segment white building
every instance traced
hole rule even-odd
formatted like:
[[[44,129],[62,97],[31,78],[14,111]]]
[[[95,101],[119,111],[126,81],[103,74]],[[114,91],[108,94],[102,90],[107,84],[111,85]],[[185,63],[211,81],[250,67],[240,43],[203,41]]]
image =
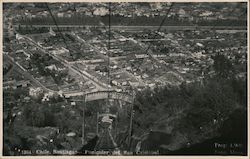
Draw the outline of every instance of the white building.
[[[36,98],[43,93],[43,89],[41,87],[33,88],[31,87],[29,90],[29,95]]]

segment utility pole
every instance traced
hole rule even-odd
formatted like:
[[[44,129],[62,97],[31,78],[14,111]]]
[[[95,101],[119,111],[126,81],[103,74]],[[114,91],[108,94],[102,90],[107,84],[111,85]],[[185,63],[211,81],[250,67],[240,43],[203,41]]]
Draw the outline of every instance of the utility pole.
[[[99,112],[97,112],[96,121],[96,134],[97,136],[99,132],[98,128],[99,130]]]
[[[84,146],[85,142],[85,103],[86,105],[85,95],[83,95],[84,100],[82,108],[82,114],[83,112],[82,119],[83,117],[82,121],[83,119],[82,124],[82,143]]]
[[[109,99],[110,101],[110,92],[109,94],[111,80],[110,79],[110,51],[111,43],[110,45],[111,35],[111,4],[109,1],[109,18],[108,33],[108,54],[107,52],[108,58],[108,67],[107,65],[108,69],[108,91],[107,106],[107,110],[105,111],[109,112],[110,105],[109,101],[110,103]]]
[[[82,137],[81,141],[82,139],[82,144],[85,144],[85,112],[86,102],[85,98],[86,100],[86,96],[84,93],[83,98],[85,99],[81,100],[73,100],[71,101],[78,102],[78,103],[80,106],[82,102],[82,115],[83,113],[82,118]]]
[[[135,95],[134,88],[133,91],[133,100],[131,108],[130,118],[129,133],[129,140],[128,144],[129,142],[129,147],[128,148],[132,147],[131,146],[132,135],[133,123],[134,110],[133,109],[134,105]]]

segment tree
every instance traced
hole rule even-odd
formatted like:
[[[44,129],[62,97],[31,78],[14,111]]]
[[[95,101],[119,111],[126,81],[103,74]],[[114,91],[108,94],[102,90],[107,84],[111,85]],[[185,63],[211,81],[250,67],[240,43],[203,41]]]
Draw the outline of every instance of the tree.
[[[217,75],[222,78],[227,78],[231,77],[234,73],[234,69],[231,61],[223,55],[222,54],[218,54],[212,57],[214,61],[214,62],[213,66]]]
[[[23,117],[23,118],[27,125],[32,126],[41,127],[52,126],[56,126],[55,118],[55,114],[51,111],[51,107],[49,106],[36,103],[31,103],[33,104],[27,104],[24,106]]]

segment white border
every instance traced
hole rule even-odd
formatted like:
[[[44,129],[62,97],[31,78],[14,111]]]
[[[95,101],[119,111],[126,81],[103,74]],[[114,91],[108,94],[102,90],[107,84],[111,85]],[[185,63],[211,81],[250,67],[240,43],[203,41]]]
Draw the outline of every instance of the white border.
[[[247,93],[248,91],[248,107],[247,105],[248,111],[247,113],[248,117],[248,152],[247,156],[213,156],[215,155],[207,156],[186,156],[182,155],[174,156],[2,156],[3,154],[3,120],[3,101],[2,99],[3,95],[3,91],[0,91],[0,116],[1,120],[0,125],[1,129],[0,134],[1,138],[0,139],[0,159],[49,159],[53,158],[62,159],[66,159],[70,158],[77,159],[87,158],[91,159],[96,158],[106,159],[115,158],[124,159],[137,158],[142,159],[146,158],[169,159],[179,159],[183,158],[188,159],[198,159],[202,158],[207,159],[226,159],[230,158],[235,159],[249,159],[250,146],[249,125],[250,125],[249,120],[250,119],[249,114],[250,114],[249,107],[250,102],[249,101],[250,97],[249,92],[250,94],[249,87],[249,77],[250,79],[249,70],[250,69],[249,62],[250,59],[249,54],[249,43],[250,45],[249,38],[250,38],[249,31],[249,15],[250,13],[249,8],[250,6],[248,0],[193,0],[60,0],[6,0],[0,0],[0,6],[1,14],[0,12],[1,17],[0,22],[1,22],[0,43],[1,52],[2,53],[3,46],[2,48],[3,43],[2,39],[3,33],[3,26],[2,28],[3,20],[3,3],[14,2],[56,2],[60,3],[65,2],[247,2],[248,23],[247,24],[248,33],[247,37],[248,37],[247,49],[248,47],[247,54],[248,59],[247,64],[247,71],[248,80],[247,84],[248,88]],[[0,73],[1,71],[0,78],[0,84],[1,84],[0,88],[2,88],[2,79],[3,81],[2,67],[0,67]],[[2,66],[3,62],[2,54],[1,54],[0,59],[0,63]]]

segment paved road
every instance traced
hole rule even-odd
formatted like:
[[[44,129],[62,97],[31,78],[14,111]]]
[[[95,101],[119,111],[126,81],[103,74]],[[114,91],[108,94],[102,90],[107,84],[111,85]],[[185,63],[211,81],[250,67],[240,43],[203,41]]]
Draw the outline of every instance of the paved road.
[[[222,30],[226,29],[231,30],[247,30],[247,26],[212,26],[214,25],[208,26],[198,26],[194,25],[192,26],[162,26],[162,29],[171,30],[200,30],[198,29],[204,30],[208,30],[212,29],[215,30]],[[124,26],[112,25],[111,28],[113,30],[117,29],[122,30],[140,30],[147,29],[156,30],[160,27],[158,25],[152,26],[146,26],[148,25],[140,26]],[[58,25],[59,28],[74,28],[89,27],[102,28],[107,27],[109,26],[93,25]],[[56,28],[56,25],[32,25],[32,27],[49,27]],[[22,27],[31,26],[29,25],[20,25]],[[19,25],[15,23],[14,27],[18,27]]]
[[[149,38],[145,39],[137,39],[133,38],[137,41],[142,42],[150,42],[157,41],[155,42],[162,41],[171,41],[171,40],[166,38],[154,39],[147,39]],[[188,39],[186,40],[193,41],[212,41],[225,40],[222,38],[214,39],[200,38],[201,39],[197,38],[193,38],[195,39]],[[109,40],[97,40],[93,43],[107,43],[108,41]],[[113,39],[109,41],[111,42],[111,43],[115,42],[119,42],[121,40],[117,39]],[[245,39],[247,38],[243,38],[241,39]],[[183,40],[182,38],[181,40]]]
[[[108,53],[106,53],[106,55],[99,53],[102,51],[93,46],[91,44],[80,37],[72,33],[73,37],[74,36],[79,40],[81,41],[79,42],[83,42],[93,49],[102,56],[103,59],[108,60],[108,58],[111,62],[115,61],[115,59],[107,56]],[[131,78],[136,79],[140,84],[141,85],[145,86],[145,83],[140,79],[134,76],[134,75],[123,68],[120,68],[122,71],[127,73],[130,77]],[[129,39],[115,32],[112,32],[115,34],[124,38],[125,39]],[[107,52],[109,51],[108,49]],[[101,50],[103,51],[105,50]],[[108,43],[108,40],[107,41]]]
[[[106,86],[96,80],[90,75],[88,74],[84,71],[80,70],[76,67],[75,66],[71,66],[67,61],[60,57],[53,54],[51,54],[45,51],[44,49],[31,39],[25,36],[24,36],[26,40],[27,40],[33,44],[38,48],[45,54],[49,54],[51,56],[56,60],[62,63],[65,67],[69,68],[69,70],[74,72],[80,75],[80,76],[84,76],[84,78],[90,80],[95,85],[98,90],[102,90],[106,89]]]
[[[13,58],[12,58],[8,55],[4,55],[13,65],[14,67],[15,65],[15,69],[26,78],[30,80],[33,84],[34,86],[38,86],[42,88],[46,91],[53,92],[58,92],[50,89],[49,89],[46,87],[41,83],[37,80],[28,72],[22,67],[21,66],[21,65],[14,61]]]
[[[91,45],[91,44],[80,37],[72,33],[72,35],[76,37],[79,41],[86,44],[93,49],[102,56],[102,58],[106,60],[106,62],[109,58],[110,60],[111,61],[116,61],[114,60],[113,60],[109,57],[106,55],[99,53],[102,51]],[[137,78],[131,73],[130,73],[123,68],[120,68],[122,71],[127,73],[131,78],[136,79],[139,83],[140,81],[140,84],[145,86],[145,85],[142,80],[141,80]]]

